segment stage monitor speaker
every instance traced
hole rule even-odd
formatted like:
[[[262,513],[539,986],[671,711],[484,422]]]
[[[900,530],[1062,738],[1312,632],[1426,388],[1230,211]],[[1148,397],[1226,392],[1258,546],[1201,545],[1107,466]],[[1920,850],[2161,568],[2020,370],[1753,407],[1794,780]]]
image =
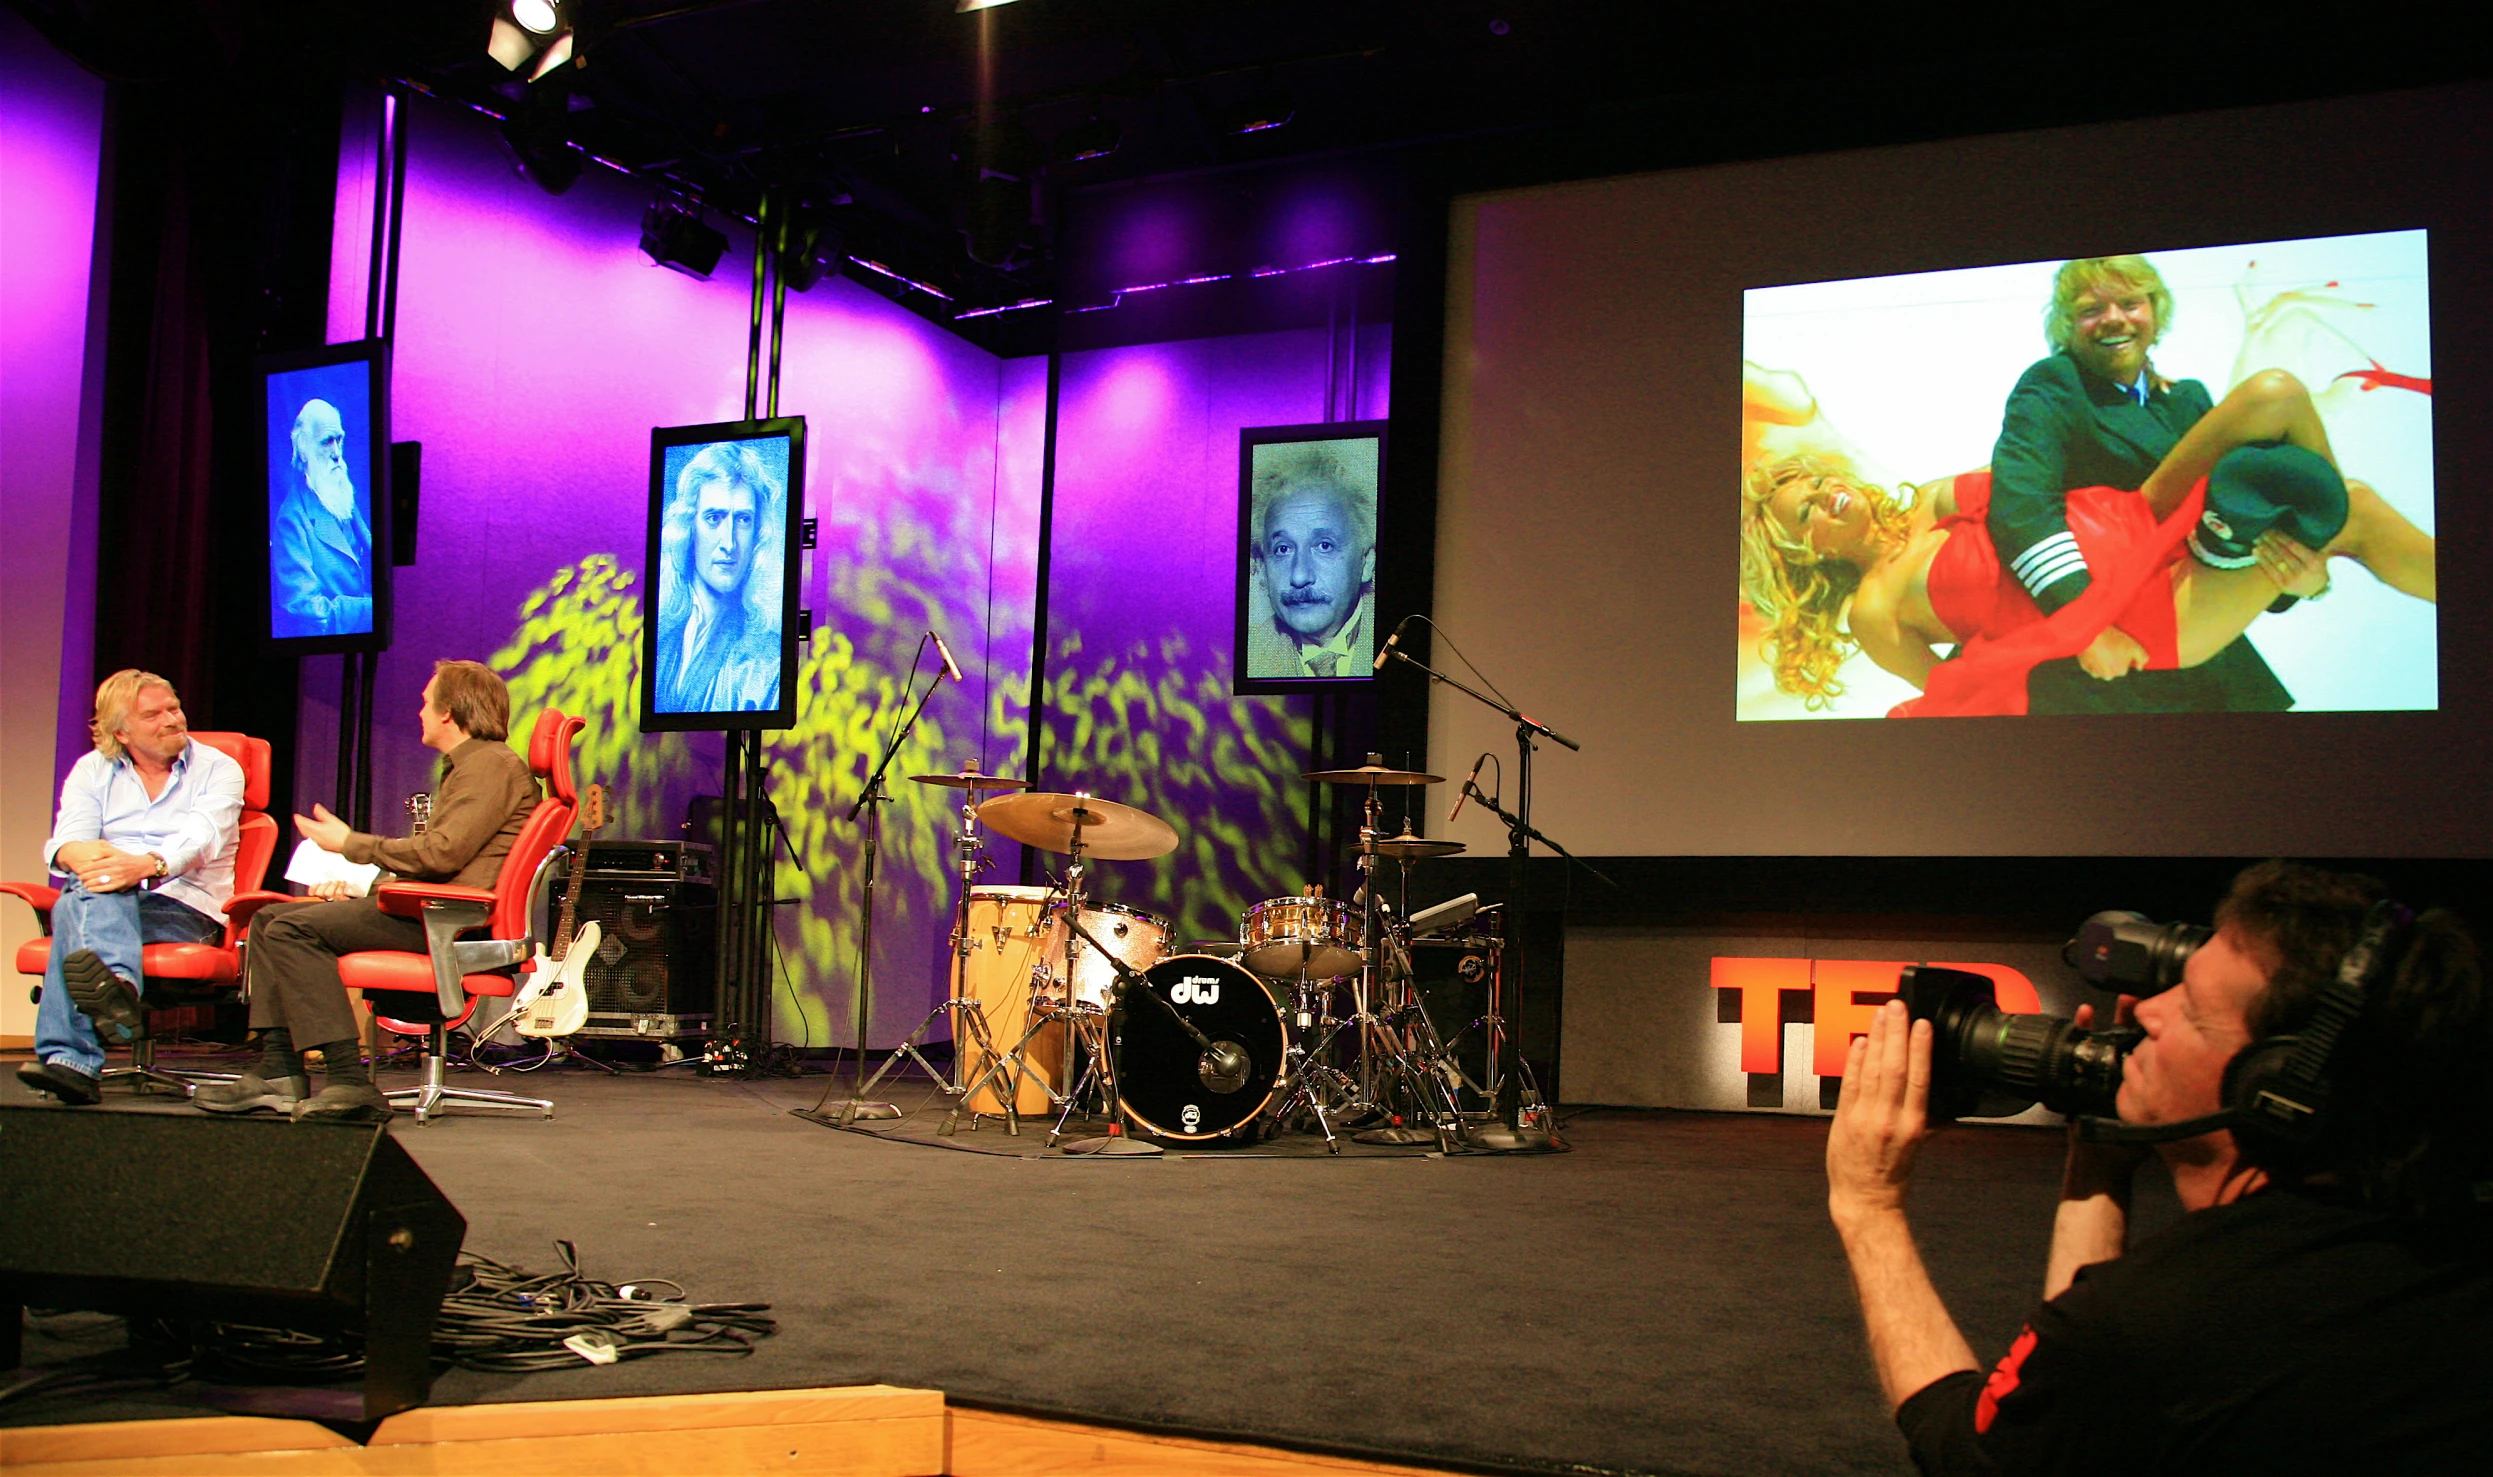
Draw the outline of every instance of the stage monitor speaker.
[[[1501,944],[1493,937],[1464,936],[1415,940],[1411,947],[1414,982],[1432,1025],[1449,1048],[1469,1085],[1487,1084],[1491,1073],[1484,1020]],[[1485,1106],[1474,1093],[1465,1092],[1463,1106],[1472,1110]],[[1510,1017],[1506,1027],[1511,1034],[1515,1025]]]
[[[598,951],[584,972],[591,1032],[601,1035],[672,1036],[706,1028],[714,1011],[716,890],[706,879],[667,874],[648,864],[664,857],[644,858],[644,868],[613,870],[606,865],[633,844],[596,842],[581,894],[580,920],[599,922],[602,936]]]
[[[365,1341],[361,1420],[374,1421],[423,1403],[432,1388],[432,1331],[464,1238],[466,1222],[382,1125],[357,1126],[0,1104],[0,1364],[15,1369],[22,1358],[22,1309],[29,1305],[233,1323],[327,1335],[355,1332]]]
[[[389,448],[391,538],[391,561],[394,566],[409,566],[416,563],[422,451],[421,442],[392,442]]]

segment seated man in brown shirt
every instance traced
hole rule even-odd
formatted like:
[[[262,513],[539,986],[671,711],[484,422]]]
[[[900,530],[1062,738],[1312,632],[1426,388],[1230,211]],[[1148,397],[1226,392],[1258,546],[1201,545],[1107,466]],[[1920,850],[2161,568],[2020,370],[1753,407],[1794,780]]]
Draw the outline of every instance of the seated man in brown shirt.
[[[314,901],[271,905],[252,921],[247,956],[252,991],[250,1024],[260,1033],[264,1053],[258,1066],[231,1083],[200,1088],[191,1101],[207,1111],[234,1113],[269,1108],[332,1121],[381,1121],[392,1111],[361,1060],[357,1023],[339,974],[338,956],[362,950],[425,951],[424,929],[418,920],[384,914],[375,896],[350,897],[344,884],[320,884]],[[506,744],[511,700],[503,680],[480,663],[444,660],[426,685],[420,720],[423,744],[446,756],[430,823],[417,837],[386,839],[355,831],[323,807],[293,818],[302,837],[357,864],[375,864],[403,878],[489,888],[540,796],[527,763]],[[327,1083],[317,1095],[309,1094],[303,1050],[321,1050]]]

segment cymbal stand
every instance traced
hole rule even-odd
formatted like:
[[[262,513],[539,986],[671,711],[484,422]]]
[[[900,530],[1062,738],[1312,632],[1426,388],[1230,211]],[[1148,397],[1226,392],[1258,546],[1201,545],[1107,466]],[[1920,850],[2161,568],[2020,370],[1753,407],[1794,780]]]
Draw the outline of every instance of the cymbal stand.
[[[1122,1133],[1118,1090],[1109,1055],[1110,1043],[1122,1030],[1126,992],[1121,981],[1104,1016],[1082,1011],[1074,993],[1084,946],[1095,945],[1079,920],[1087,900],[1085,850],[1082,838],[1088,793],[1076,791],[1065,898],[1060,907],[1066,926],[1064,990],[1060,1007],[1069,1019],[1067,1070],[1070,1075],[1075,1060],[1082,1060],[1081,1076],[1068,1093],[1047,1145],[1054,1148],[1064,1137],[1067,1123],[1092,1086],[1099,1090],[1109,1132],[1101,1136],[1076,1140],[1063,1146],[1068,1154],[1144,1157],[1161,1155],[1160,1147],[1135,1140]],[[1122,963],[1102,948],[1099,952],[1113,963]]]
[[[1442,1103],[1431,1103],[1458,1124],[1461,1118],[1460,1090],[1466,1083],[1449,1044],[1435,1026],[1418,985],[1418,974],[1410,951],[1408,889],[1412,860],[1406,857],[1398,860],[1398,903],[1388,915],[1382,937],[1388,951],[1386,979],[1401,981],[1403,996],[1399,1002],[1379,1013],[1390,1025],[1398,1016],[1407,1023],[1399,1029],[1408,1032],[1407,1045],[1417,1070],[1430,1079],[1432,1096],[1441,1086],[1445,1095]]]
[[[1361,1094],[1364,1103],[1391,1112],[1378,1090],[1381,1079],[1403,1088],[1414,1108],[1432,1120],[1430,1129],[1395,1123],[1356,1134],[1361,1143],[1418,1144],[1435,1140],[1443,1150],[1453,1150],[1460,1127],[1459,1110],[1449,1094],[1437,1102],[1445,1083],[1432,1071],[1424,1071],[1412,1061],[1399,1034],[1380,1010],[1385,1004],[1394,941],[1386,937],[1376,845],[1382,834],[1379,786],[1371,780],[1363,811],[1357,865],[1363,876],[1362,966],[1355,982],[1355,1020],[1359,1027]],[[1381,756],[1371,756],[1370,763],[1381,763]]]
[[[1340,1146],[1324,1106],[1328,1096],[1355,1099],[1356,1082],[1325,1058],[1346,1020],[1319,1013],[1313,1002],[1324,994],[1302,971],[1295,985],[1292,1019],[1294,1030],[1285,1058],[1287,1092],[1277,1094],[1278,1106],[1270,1112],[1269,1123],[1276,1129],[1286,1125],[1302,1110],[1313,1116],[1331,1154],[1339,1154]],[[1324,1030],[1311,1047],[1300,1033],[1311,1033],[1320,1021]]]

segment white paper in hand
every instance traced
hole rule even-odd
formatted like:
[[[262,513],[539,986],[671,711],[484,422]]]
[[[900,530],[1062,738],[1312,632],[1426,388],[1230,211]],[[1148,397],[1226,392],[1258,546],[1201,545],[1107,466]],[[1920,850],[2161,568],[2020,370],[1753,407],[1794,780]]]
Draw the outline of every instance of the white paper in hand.
[[[367,894],[382,870],[377,865],[351,863],[338,853],[328,851],[307,839],[299,842],[291,856],[284,875],[285,880],[310,886],[326,882],[339,881],[347,883],[355,897]]]

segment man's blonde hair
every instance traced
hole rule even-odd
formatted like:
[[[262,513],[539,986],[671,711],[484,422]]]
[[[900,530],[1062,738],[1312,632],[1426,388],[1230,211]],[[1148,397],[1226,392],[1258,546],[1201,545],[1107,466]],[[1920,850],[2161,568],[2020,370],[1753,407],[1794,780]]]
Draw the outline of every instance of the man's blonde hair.
[[[2075,339],[2076,300],[2089,291],[2136,292],[2147,296],[2155,316],[2155,338],[2159,340],[2171,329],[2175,300],[2159,272],[2143,255],[2126,255],[2068,260],[2056,273],[2052,297],[2045,310],[2047,343],[2055,353],[2066,351]]]
[[[178,691],[162,676],[139,669],[123,669],[106,678],[97,688],[90,730],[95,748],[110,761],[119,762],[126,756],[126,751],[117,734],[125,725],[140,693],[148,688],[160,686],[174,692],[178,703]]]

